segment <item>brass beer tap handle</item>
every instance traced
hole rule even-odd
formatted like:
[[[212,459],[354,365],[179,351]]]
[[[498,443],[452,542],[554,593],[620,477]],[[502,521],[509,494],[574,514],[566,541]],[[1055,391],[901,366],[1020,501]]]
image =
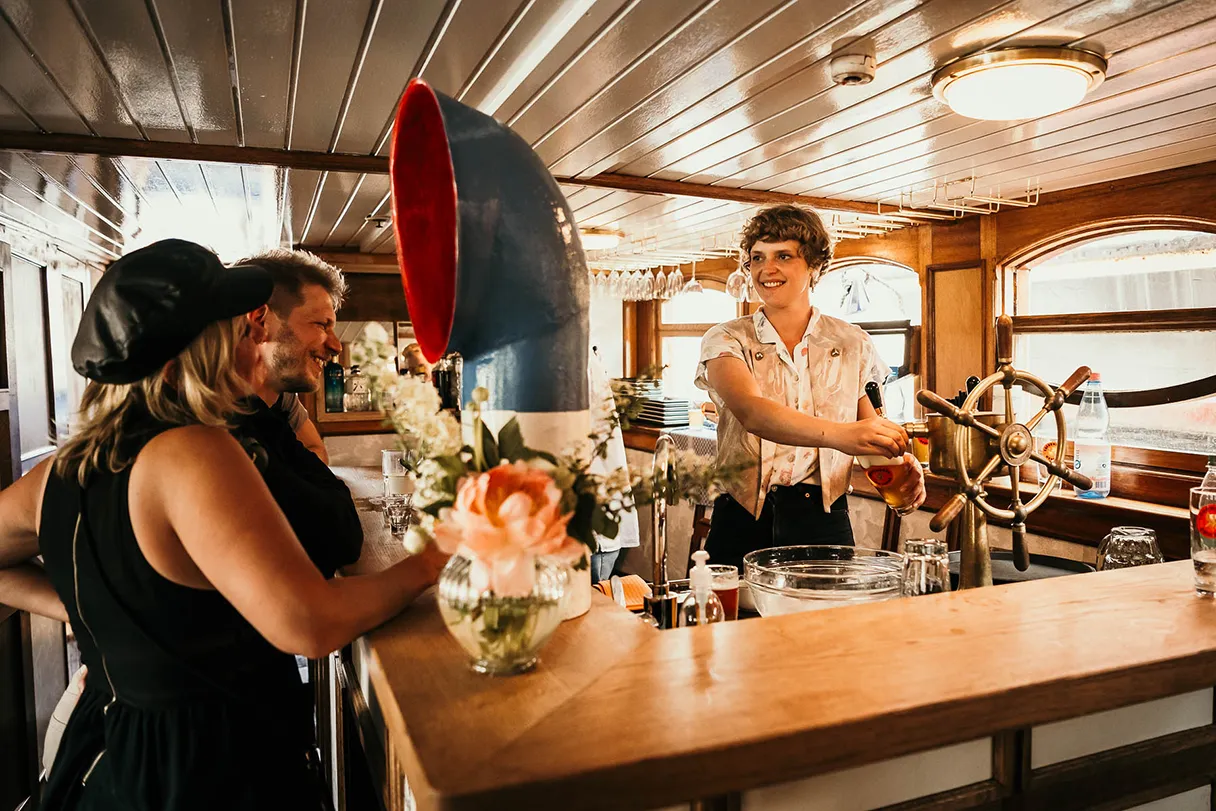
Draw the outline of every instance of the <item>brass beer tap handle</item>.
[[[951,497],[933,517],[930,522],[930,529],[935,532],[941,532],[952,523],[968,502],[968,497],[960,492]]]
[[[1013,361],[1013,351],[1014,343],[1012,318],[1008,315],[1002,313],[997,320],[997,360],[999,365],[1010,365]]]
[[[1050,402],[1052,410],[1062,407],[1065,401],[1079,388],[1088,381],[1092,373],[1089,367],[1081,366],[1061,386],[1057,388]]]
[[[1025,524],[1022,522],[1017,522],[1012,525],[1012,547],[1013,559],[1015,567],[1018,571],[1026,571],[1029,567],[1030,563],[1028,550],[1025,537]]]
[[[917,399],[920,404],[926,408],[937,413],[952,419],[958,421],[959,409],[951,403],[938,395],[934,392],[927,390],[922,390],[917,393]]]
[[[973,428],[995,439],[1000,439],[1001,433],[998,429],[975,420],[973,415],[968,411],[960,409],[933,392],[926,390],[922,390],[917,393],[917,399],[925,408],[947,417],[959,424]]]
[[[1048,469],[1050,473],[1063,479],[1076,488],[1086,490],[1094,487],[1091,479],[1075,471],[1056,464],[1053,460],[1049,460],[1037,451],[1031,454],[1031,458]]]
[[[1018,571],[1026,571],[1029,565],[1029,554],[1026,546],[1024,524],[1019,518],[1024,512],[1020,494],[1021,466],[1012,464],[1009,469],[1012,494],[1011,508],[1015,516],[1015,522],[1012,526],[1012,548],[1014,564]]]

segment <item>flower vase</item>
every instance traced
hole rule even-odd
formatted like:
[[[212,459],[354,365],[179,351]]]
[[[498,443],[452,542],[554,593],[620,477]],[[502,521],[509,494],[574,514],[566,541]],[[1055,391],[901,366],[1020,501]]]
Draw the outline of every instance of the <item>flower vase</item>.
[[[542,559],[536,559],[535,579],[531,592],[521,596],[503,596],[474,585],[472,576],[473,560],[456,554],[449,560],[438,580],[437,602],[447,629],[471,658],[472,670],[491,675],[511,675],[531,670],[538,660],[538,652],[548,640],[563,619],[564,594],[568,580],[567,569],[563,564]]]
[[[563,599],[563,621],[580,617],[589,611],[591,604],[592,586],[589,556],[585,553],[578,563],[567,567],[568,583],[565,595]]]

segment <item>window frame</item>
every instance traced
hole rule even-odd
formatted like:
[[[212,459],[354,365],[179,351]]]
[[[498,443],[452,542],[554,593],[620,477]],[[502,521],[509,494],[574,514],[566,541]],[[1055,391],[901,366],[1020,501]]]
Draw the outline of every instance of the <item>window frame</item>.
[[[898,371],[897,377],[921,373],[921,342],[927,317],[925,310],[925,283],[923,277],[915,269],[900,262],[880,257],[858,255],[831,260],[823,272],[820,278],[836,271],[859,265],[880,265],[892,267],[905,271],[916,277],[920,291],[919,305],[921,312],[921,324],[913,324],[911,319],[884,321],[850,322],[871,336],[878,335],[903,334],[905,339],[904,360]]]
[[[1205,454],[1116,445],[1112,447],[1112,496],[1186,507],[1189,487],[1197,486],[1206,468]],[[1120,233],[1168,230],[1216,233],[1216,222],[1186,217],[1141,217],[1103,221],[1062,232],[1017,252],[999,264],[1001,310],[1018,313],[1019,273],[1035,273],[1035,266],[1079,244]],[[1180,309],[1038,315],[1011,315],[1014,335],[1035,334],[1126,332],[1183,332],[1216,329],[1216,308],[1186,308]],[[1216,374],[1205,378],[1152,390],[1104,392],[1110,408],[1150,407],[1216,395]],[[1067,402],[1078,406],[1083,390],[1077,390]]]
[[[667,337],[679,337],[700,338],[718,323],[693,323],[667,324],[662,319],[662,300],[656,300],[652,302],[654,310],[654,355],[657,368],[661,370],[665,367],[663,356],[663,339]],[[699,277],[698,280],[705,289],[725,293],[727,288],[725,282],[712,278]],[[750,302],[736,302],[736,318],[750,313]]]

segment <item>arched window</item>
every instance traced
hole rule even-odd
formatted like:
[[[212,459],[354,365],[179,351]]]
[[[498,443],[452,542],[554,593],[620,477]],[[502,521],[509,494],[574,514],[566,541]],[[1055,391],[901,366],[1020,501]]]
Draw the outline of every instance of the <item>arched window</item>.
[[[1216,454],[1216,233],[1166,224],[1107,229],[1097,237],[1081,236],[1006,266],[1006,303],[1011,299],[1015,325],[1017,364],[1054,383],[1062,382],[1077,365],[1085,364],[1100,373],[1111,409],[1111,442],[1124,447]]]
[[[922,317],[921,281],[915,271],[902,265],[870,258],[849,258],[833,262],[811,292],[811,303],[825,314],[854,323],[870,334],[877,349],[896,380],[888,384],[885,395],[888,416],[897,420],[913,420],[915,382],[911,375],[918,368],[919,342],[918,338]]]
[[[692,385],[699,360],[701,339],[705,332],[714,325],[738,317],[740,310],[738,302],[724,291],[722,284],[714,280],[704,279],[702,293],[686,293],[661,303],[658,318],[659,358],[663,367],[663,388],[666,396],[686,399],[697,404],[707,401],[708,394]]]

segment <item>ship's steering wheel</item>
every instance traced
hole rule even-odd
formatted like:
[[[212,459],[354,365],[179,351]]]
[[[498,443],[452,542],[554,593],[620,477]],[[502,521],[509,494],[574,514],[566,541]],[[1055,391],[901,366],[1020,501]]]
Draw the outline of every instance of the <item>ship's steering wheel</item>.
[[[1061,478],[1080,490],[1090,489],[1094,484],[1089,478],[1063,466],[1067,434],[1066,422],[1061,408],[1074,391],[1089,379],[1092,371],[1084,365],[1078,369],[1056,390],[1034,374],[1014,368],[1012,318],[1002,314],[997,321],[998,368],[996,372],[982,380],[970,393],[961,407],[955,406],[931,391],[921,390],[916,397],[923,406],[964,426],[980,432],[996,442],[997,449],[973,476],[966,463],[968,431],[956,431],[953,451],[960,489],[931,519],[930,528],[939,533],[955,519],[969,500],[992,519],[1010,523],[1013,535],[1013,554],[1016,568],[1024,572],[1029,566],[1029,556],[1025,541],[1026,517],[1043,503]],[[981,398],[999,384],[1004,390],[1004,424],[999,427],[988,426],[976,419]],[[1008,466],[1012,498],[1008,509],[997,508],[989,502],[984,485],[1002,465]],[[1046,467],[1051,475],[1028,501],[1023,501],[1020,487],[1021,466],[1032,460]],[[1055,452],[1051,460],[1034,450],[1033,430],[1050,414],[1054,415],[1056,426]],[[1039,411],[1023,424],[1016,421],[1012,391],[1014,386],[1043,397],[1043,404]]]

